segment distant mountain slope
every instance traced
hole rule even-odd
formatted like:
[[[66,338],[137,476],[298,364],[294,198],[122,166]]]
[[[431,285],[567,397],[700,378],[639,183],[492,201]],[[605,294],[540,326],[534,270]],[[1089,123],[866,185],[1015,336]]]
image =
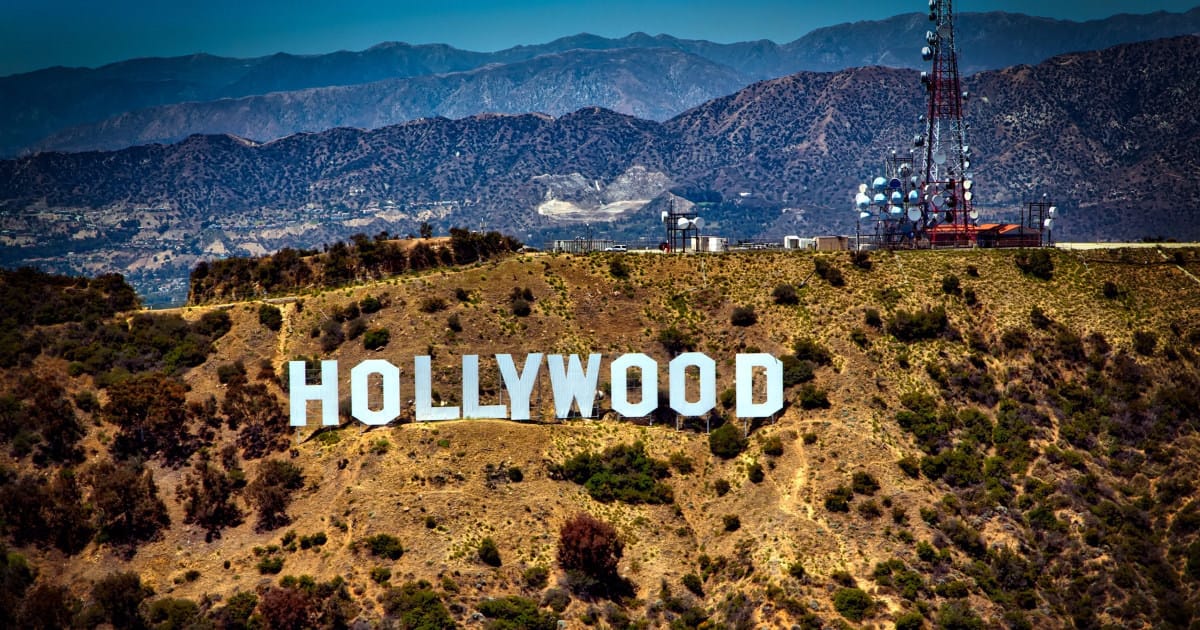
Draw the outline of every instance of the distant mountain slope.
[[[420,118],[440,116],[460,118],[483,112],[508,113],[543,112],[557,116],[588,106],[599,106],[643,118],[662,120],[710,99],[733,92],[745,84],[743,77],[729,68],[688,53],[668,48],[634,48],[596,51],[574,50],[507,64],[494,64],[470,71],[402,79],[392,79],[356,85],[312,89],[212,101],[164,105],[122,114],[97,124],[81,126],[58,132],[38,143],[39,150],[89,150],[122,148],[133,145],[177,141],[189,135],[226,133],[259,140],[272,140],[302,131],[322,131],[336,127],[378,128]]]
[[[556,118],[540,114],[474,116],[456,120],[433,118],[367,131],[346,128],[294,136],[262,145],[228,136],[193,136],[178,144],[142,146],[110,153],[46,153],[0,163],[0,207],[7,232],[43,245],[51,234],[73,234],[49,260],[63,260],[63,250],[84,251],[81,239],[137,228],[147,248],[175,233],[170,255],[219,253],[211,244],[254,251],[313,244],[359,232],[411,232],[420,222],[501,229],[525,239],[577,233],[576,225],[590,221],[614,237],[658,237],[661,227],[649,201],[669,191],[707,203],[714,233],[735,237],[778,237],[787,233],[854,233],[849,191],[877,172],[888,149],[906,150],[923,107],[917,72],[876,67],[832,73],[803,73],[755,84],[660,123],[591,107]],[[1044,63],[975,75],[966,82],[978,185],[976,200],[986,219],[1002,218],[1032,196],[1051,193],[1065,211],[1057,238],[1118,240],[1160,235],[1200,240],[1194,200],[1200,198],[1200,121],[1190,97],[1200,80],[1200,37],[1188,36],[1059,57]],[[8,264],[19,262],[19,247],[7,250]],[[10,245],[28,244],[11,235]]]
[[[879,65],[916,68],[921,62],[917,51],[928,23],[924,15],[912,13],[878,21],[859,22],[820,29],[782,46],[766,40],[725,44],[635,33],[618,40],[583,34],[532,46],[520,46],[493,53],[468,52],[443,45],[381,44],[364,51],[305,56],[280,54],[250,59],[223,58],[202,54],[176,58],[136,59],[93,69],[52,68],[0,79],[0,156],[13,155],[34,146],[45,148],[59,146],[38,141],[65,129],[104,121],[99,131],[111,140],[113,127],[124,124],[127,144],[68,142],[60,147],[120,148],[142,137],[177,137],[188,132],[174,126],[179,120],[140,122],[145,113],[122,119],[120,115],[162,105],[234,98],[323,87],[358,85],[389,79],[419,77],[472,70],[490,64],[511,64],[577,49],[606,50],[637,48],[672,48],[724,66],[739,74],[740,85],[805,70],[834,71],[856,66]],[[1059,53],[1105,48],[1116,44],[1200,32],[1200,8],[1183,14],[1118,15],[1107,19],[1080,23],[1001,13],[959,15],[963,72],[1001,68],[1020,63],[1036,63]],[[351,100],[360,94],[350,91],[335,107],[368,118],[372,102]],[[263,102],[266,111],[247,111],[247,120],[224,120],[234,126],[215,130],[233,134],[251,119],[270,115],[272,102]],[[682,101],[670,103],[670,116],[695,103]],[[552,102],[534,102],[529,111],[554,110]],[[720,93],[715,85],[705,87],[709,93]],[[463,114],[487,112],[481,107]],[[166,127],[175,133],[159,133]]]

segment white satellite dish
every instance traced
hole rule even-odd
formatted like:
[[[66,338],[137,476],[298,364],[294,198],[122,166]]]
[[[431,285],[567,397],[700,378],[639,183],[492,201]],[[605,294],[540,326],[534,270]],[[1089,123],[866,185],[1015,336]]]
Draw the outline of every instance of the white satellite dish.
[[[919,220],[921,216],[920,208],[915,207],[910,207],[907,211],[907,216],[909,220],[915,222]]]
[[[973,186],[973,181],[969,179],[968,179],[964,181],[963,181],[962,185],[964,190],[968,190],[969,192]]]
[[[969,218],[972,220],[977,220],[980,216],[978,211],[976,210],[971,210],[968,214]]]
[[[886,197],[881,193],[877,193],[873,200],[875,204],[882,205],[886,202]]]
[[[898,205],[902,204],[904,200],[904,194],[897,190],[892,192],[891,197],[891,203]]]
[[[937,208],[941,208],[945,202],[945,198],[941,194],[937,194],[932,197],[930,201]]]
[[[668,211],[662,211],[661,214],[661,221],[665,223],[667,221],[668,217]]]
[[[882,177],[876,177],[873,181],[873,188],[878,191],[883,189],[887,187],[888,182],[886,178]]]
[[[858,193],[861,194],[866,193],[869,187],[865,184],[860,183],[858,187]]]
[[[963,195],[964,199],[965,200],[969,202],[973,199],[973,192],[969,191],[965,191]]]
[[[681,217],[676,222],[677,227],[681,229],[687,229],[690,224],[689,219]]]
[[[911,174],[912,170],[911,165],[907,163],[903,163],[899,169],[899,173],[901,177],[907,177]]]
[[[1053,218],[1046,218],[1044,222],[1044,227],[1048,229],[1052,228],[1053,222]]]
[[[964,160],[963,163],[962,167],[965,169],[970,168],[971,164],[969,160]]]
[[[693,222],[697,230],[698,229],[702,229],[705,224],[705,220],[701,217],[697,217]]]
[[[917,203],[919,200],[919,193],[915,190],[911,190],[908,194],[908,199],[909,203]]]
[[[1057,216],[1058,210],[1056,206],[1051,206],[1048,212],[1050,217],[1052,217],[1052,218]]]
[[[870,197],[865,194],[861,192],[856,195],[855,200],[856,204],[859,209],[863,209],[869,205],[871,201]]]
[[[868,212],[863,211],[865,212],[860,212],[859,218],[862,219],[866,219],[870,217],[872,213]]]
[[[973,180],[974,176],[972,172],[968,171],[964,175],[965,178],[969,180]]]
[[[933,57],[933,50],[928,46],[926,46],[921,49],[922,60],[926,61],[930,61]]]
[[[962,150],[962,154],[965,156],[970,155],[970,149],[969,145],[963,145]]]
[[[901,215],[904,211],[903,207],[899,206],[889,206],[889,212],[894,215]]]
[[[947,157],[944,152],[938,151],[933,154],[933,160],[938,166],[943,165],[947,162]]]

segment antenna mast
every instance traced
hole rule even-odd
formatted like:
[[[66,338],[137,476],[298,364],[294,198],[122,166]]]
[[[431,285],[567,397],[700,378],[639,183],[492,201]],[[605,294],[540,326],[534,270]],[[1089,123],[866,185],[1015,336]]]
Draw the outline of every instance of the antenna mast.
[[[923,59],[932,62],[931,72],[922,72],[921,80],[928,93],[925,136],[917,140],[923,142],[925,150],[921,174],[921,212],[932,246],[969,247],[974,239],[974,225],[979,213],[973,209],[973,174],[970,167],[970,148],[966,141],[966,126],[963,119],[963,104],[968,94],[961,89],[955,41],[953,0],[929,0],[929,18],[934,28],[926,33],[926,45],[922,50]]]

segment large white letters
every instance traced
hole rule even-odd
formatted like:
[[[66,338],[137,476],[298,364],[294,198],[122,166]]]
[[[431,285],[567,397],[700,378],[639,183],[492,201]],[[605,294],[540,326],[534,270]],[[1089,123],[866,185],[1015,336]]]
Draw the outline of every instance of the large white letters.
[[[612,409],[625,417],[640,417],[649,415],[658,407],[657,392],[657,363],[650,357],[644,354],[624,354],[612,362],[610,368],[610,380],[612,387]],[[640,402],[635,404],[628,401],[628,392],[627,373],[630,368],[638,368],[640,372],[641,386]]]
[[[716,387],[715,362],[703,353],[692,352],[681,354],[670,362],[669,375],[670,397],[670,407],[682,416],[696,417],[701,416],[711,410],[716,405]],[[686,369],[693,366],[699,368],[699,399],[694,402],[688,402],[686,395]]]
[[[564,355],[551,355],[547,356],[549,371],[551,376],[556,418],[568,418],[572,402],[577,402],[581,416],[591,418],[599,373],[600,354],[589,354],[586,372],[582,369],[578,355],[572,354],[569,358],[569,367],[564,368]]]
[[[531,353],[527,355],[523,371],[517,374],[511,354],[497,354],[496,358],[504,384],[510,398],[511,420],[526,421],[531,420],[530,409],[530,400],[540,367],[542,357],[542,353]]]
[[[307,385],[306,372],[306,363],[302,361],[289,361],[289,392],[290,426],[304,426],[307,422],[307,402],[311,400],[321,401],[322,410],[322,424],[328,426],[338,426],[338,398],[337,361],[321,361],[321,382],[315,385]]]
[[[415,414],[417,422],[429,421],[452,420],[459,418],[459,407],[453,406],[433,407],[431,397],[432,391],[431,360],[429,356],[417,356],[414,360],[415,367],[414,380]]]
[[[769,354],[760,353],[756,354],[738,354],[736,358],[736,371],[735,375],[736,389],[736,415],[740,418],[758,418],[769,417],[783,408],[783,369],[782,362]],[[760,404],[753,401],[753,386],[754,368],[764,368],[766,380],[766,400]]]
[[[520,372],[510,354],[494,355],[510,404],[480,405],[479,355],[462,355],[462,408],[432,405],[431,356],[414,356],[413,397],[415,419],[422,422],[468,418],[506,418],[522,421],[531,420],[531,397],[539,379],[543,353],[529,353]],[[384,425],[399,417],[401,409],[400,369],[386,360],[371,359],[354,366],[350,374],[351,414],[366,425]],[[736,355],[736,416],[743,418],[770,417],[783,408],[783,362],[766,353]],[[645,417],[658,407],[659,365],[647,354],[629,353],[611,361],[612,409],[623,417]],[[602,355],[588,354],[585,368],[579,354],[546,356],[553,393],[556,418],[567,418],[575,404],[584,418],[593,416]],[[681,354],[669,363],[669,407],[682,416],[699,417],[714,409],[716,402],[716,363],[702,352]],[[320,381],[309,385],[304,361],[289,361],[289,409],[291,426],[306,426],[308,402],[320,402],[322,425],[337,426],[339,381],[337,361],[321,360]],[[693,401],[687,400],[688,369],[698,369],[698,398]],[[629,373],[635,368],[640,375],[640,395],[638,403],[630,402]],[[380,397],[376,410],[370,405],[373,374],[380,378]],[[755,401],[755,377],[761,373],[759,396],[766,399]]]
[[[477,355],[462,355],[462,370],[463,418],[504,418],[506,414],[506,408],[503,404],[482,406],[479,403],[479,360]]]
[[[351,376],[352,415],[365,424],[376,426],[385,425],[398,417],[400,412],[400,403],[399,368],[384,360],[373,359],[364,361],[352,369]],[[371,374],[379,374],[382,378],[382,406],[378,411],[369,408],[369,378]]]

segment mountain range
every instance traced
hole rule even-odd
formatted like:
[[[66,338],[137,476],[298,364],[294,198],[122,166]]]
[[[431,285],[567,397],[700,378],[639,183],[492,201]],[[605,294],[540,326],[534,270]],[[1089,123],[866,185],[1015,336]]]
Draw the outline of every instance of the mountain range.
[[[0,156],[33,151],[115,149],[152,142],[173,142],[195,133],[229,133],[264,142],[302,131],[321,131],[335,126],[380,127],[422,117],[537,112],[558,115],[587,106],[599,106],[660,121],[749,83],[802,71],[837,71],[858,66],[919,67],[918,46],[929,23],[924,14],[906,14],[883,20],[855,22],[816,30],[788,44],[761,41],[725,44],[635,33],[619,40],[583,34],[533,46],[520,46],[492,53],[464,51],[445,45],[382,44],[363,51],[306,56],[279,54],[247,60],[207,55],[131,60],[96,68],[54,68],[0,78]],[[1200,8],[1180,14],[1123,15],[1082,23],[1003,13],[965,13],[958,17],[963,73],[1036,63],[1061,53],[1099,49],[1122,43],[1200,32]]]

